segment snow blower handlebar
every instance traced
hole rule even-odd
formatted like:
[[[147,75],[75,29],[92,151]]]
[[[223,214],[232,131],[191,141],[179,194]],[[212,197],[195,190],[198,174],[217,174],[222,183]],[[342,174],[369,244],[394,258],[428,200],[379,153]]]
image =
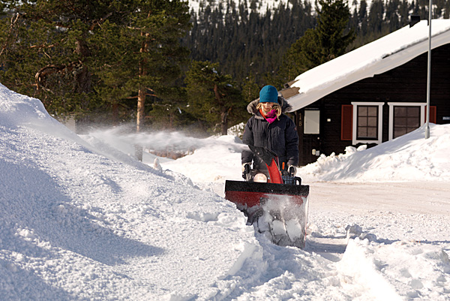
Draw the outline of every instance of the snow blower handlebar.
[[[272,160],[276,162],[277,158],[276,154],[272,152],[267,149],[262,147],[258,147],[251,145],[249,145],[250,150],[256,155],[263,160],[266,165],[270,165],[272,162]]]
[[[268,171],[270,180],[270,183],[280,184],[284,183],[280,172],[278,167],[277,160],[277,156],[273,153],[266,149],[261,147],[257,147],[249,145],[249,147],[254,154],[260,157],[267,166]]]

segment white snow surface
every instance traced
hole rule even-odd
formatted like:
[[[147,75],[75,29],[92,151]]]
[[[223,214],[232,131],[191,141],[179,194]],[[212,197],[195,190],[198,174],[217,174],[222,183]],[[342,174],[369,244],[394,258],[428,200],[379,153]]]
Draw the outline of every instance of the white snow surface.
[[[76,135],[49,115],[39,100],[17,94],[0,85],[0,300],[312,300],[450,300],[450,125],[431,125],[431,138],[425,140],[422,128],[404,136],[370,149],[348,148],[345,154],[320,157],[318,161],[298,170],[298,174],[310,188],[307,244],[304,250],[273,245],[263,235],[257,234],[233,204],[223,198],[224,179],[240,180],[240,152],[244,146],[237,137],[231,135],[204,139],[189,138],[179,133],[120,134],[120,129],[99,130],[83,136]],[[141,142],[152,148],[165,147],[172,139],[192,153],[178,160],[159,158],[146,153],[143,164],[134,159],[132,143]]]

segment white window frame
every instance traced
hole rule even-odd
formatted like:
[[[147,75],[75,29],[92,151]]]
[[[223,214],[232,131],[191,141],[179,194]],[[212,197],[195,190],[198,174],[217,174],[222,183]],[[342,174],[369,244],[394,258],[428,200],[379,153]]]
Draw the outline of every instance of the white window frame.
[[[394,117],[394,107],[397,106],[419,106],[420,108],[420,126],[422,126],[425,122],[425,108],[427,104],[428,103],[421,103],[415,102],[417,103],[411,102],[388,102],[389,110],[389,140],[393,140],[393,133],[394,125],[393,121]]]
[[[368,144],[372,143],[381,144],[382,142],[383,119],[383,108],[384,102],[352,102],[353,108],[353,117],[352,140],[352,144],[355,145],[359,143]],[[376,140],[361,139],[357,139],[357,118],[358,106],[378,106],[378,131],[377,135],[378,139]]]

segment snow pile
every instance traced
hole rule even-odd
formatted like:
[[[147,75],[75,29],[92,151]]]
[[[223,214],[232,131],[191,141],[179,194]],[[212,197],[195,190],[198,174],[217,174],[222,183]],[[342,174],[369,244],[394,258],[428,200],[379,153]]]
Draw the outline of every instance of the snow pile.
[[[450,125],[440,125],[430,124],[430,139],[424,139],[424,127],[385,143],[368,149],[361,147],[357,149],[347,146],[346,153],[337,155],[333,154],[329,156],[321,155],[316,162],[301,169],[300,174],[307,176],[313,176],[325,181],[349,181],[353,182],[382,181],[450,181],[450,166],[449,162],[450,142]]]
[[[348,283],[356,284],[361,286],[361,291],[366,291],[368,300],[375,295],[380,300],[404,300],[404,296],[410,300],[416,299],[439,300],[446,300],[445,296],[448,292],[445,275],[449,272],[448,250],[422,245],[415,242],[395,242],[389,245],[381,245],[377,243],[370,243],[366,240],[355,239],[349,242],[345,253],[342,259],[336,266],[340,274],[340,281],[344,286]]]
[[[321,157],[318,162],[300,169],[298,173],[310,187],[307,246],[304,250],[273,245],[264,235],[256,233],[233,204],[222,198],[224,179],[241,179],[240,152],[244,146],[234,135],[190,140],[180,134],[168,136],[195,146],[195,150],[184,158],[169,160],[144,153],[144,164],[134,159],[134,144],[152,141],[154,146],[165,141],[156,134],[133,136],[123,135],[114,130],[100,130],[84,136],[77,136],[48,115],[40,101],[14,93],[0,85],[0,295],[2,300],[328,300],[447,300],[450,293],[450,224],[449,147],[449,125],[432,126],[431,139],[424,140],[419,130],[382,145],[365,150],[349,149],[345,155]],[[391,182],[378,183],[387,175]]]
[[[253,229],[245,226],[245,218],[228,202],[213,193],[198,190],[187,177],[171,172],[161,173],[117,151],[110,153],[112,160],[100,154],[91,146],[50,117],[38,100],[15,94],[0,85],[0,154],[0,294],[3,300],[76,300],[80,299],[183,300],[195,297],[206,299],[218,295],[226,296],[227,284],[221,280],[239,273],[257,259],[261,248],[254,236]],[[98,141],[103,152],[111,150]]]

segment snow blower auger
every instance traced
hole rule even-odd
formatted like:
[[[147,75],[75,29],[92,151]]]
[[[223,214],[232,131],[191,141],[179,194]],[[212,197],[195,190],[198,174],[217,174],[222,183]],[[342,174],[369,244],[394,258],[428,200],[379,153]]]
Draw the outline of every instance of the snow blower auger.
[[[265,149],[249,146],[253,153],[261,158],[267,166],[267,174],[263,174],[252,171],[245,181],[235,181],[227,180],[225,184],[225,198],[230,201],[236,204],[237,208],[242,211],[248,218],[247,225],[253,224],[256,231],[265,235],[275,244],[283,246],[293,246],[301,248],[305,247],[306,226],[307,222],[309,186],[301,184],[301,178],[290,175],[285,171],[280,172],[277,162],[278,158],[272,153]]]

